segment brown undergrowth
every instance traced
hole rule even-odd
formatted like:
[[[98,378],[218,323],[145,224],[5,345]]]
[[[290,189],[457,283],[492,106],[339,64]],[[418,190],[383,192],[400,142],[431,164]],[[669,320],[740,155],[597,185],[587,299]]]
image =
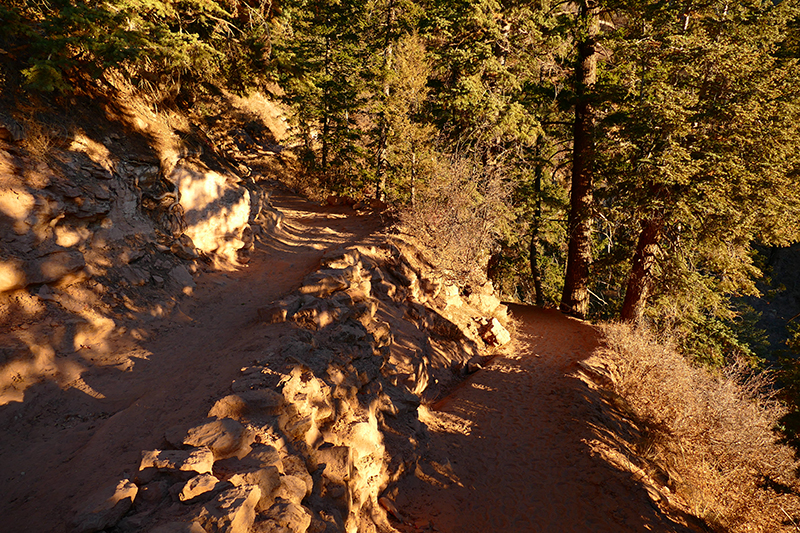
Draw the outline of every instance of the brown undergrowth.
[[[604,367],[607,379],[603,385],[613,405],[632,421],[636,431],[630,433],[627,444],[618,443],[617,450],[639,467],[667,493],[671,502],[678,501],[688,513],[701,519],[712,531],[749,532],[800,531],[800,486],[796,474],[797,464],[790,449],[778,443],[774,429],[785,409],[773,398],[768,377],[763,374],[753,374],[744,362],[736,362],[715,373],[693,366],[668,343],[660,342],[646,331],[619,324],[601,326],[605,347],[588,362],[593,368]]]

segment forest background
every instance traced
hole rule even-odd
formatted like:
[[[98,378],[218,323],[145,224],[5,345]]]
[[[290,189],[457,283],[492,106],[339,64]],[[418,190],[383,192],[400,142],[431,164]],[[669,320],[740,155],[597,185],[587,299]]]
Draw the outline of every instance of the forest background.
[[[750,304],[765,290],[779,290],[769,283],[768,252],[800,242],[800,9],[797,1],[658,1],[502,2],[491,0],[256,1],[173,0],[7,0],[0,5],[0,50],[6,81],[30,97],[55,98],[128,84],[157,106],[201,107],[223,89],[241,93],[263,91],[291,106],[295,135],[289,147],[303,170],[298,182],[311,195],[377,199],[394,207],[439,253],[440,265],[468,285],[474,271],[486,271],[507,299],[551,306],[583,318],[632,321],[673,337],[687,356],[706,365],[721,366],[734,354],[745,355],[757,368],[780,368],[787,396],[797,402],[800,379],[795,357],[800,351],[800,328],[791,319],[781,344],[769,343],[759,316]]]

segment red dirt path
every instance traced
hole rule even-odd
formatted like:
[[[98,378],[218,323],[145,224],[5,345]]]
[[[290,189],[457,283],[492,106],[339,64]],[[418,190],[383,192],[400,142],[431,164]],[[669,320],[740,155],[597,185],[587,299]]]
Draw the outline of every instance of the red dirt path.
[[[214,401],[229,393],[229,386],[242,367],[278,349],[289,330],[285,325],[266,326],[256,322],[257,309],[295,290],[307,274],[317,269],[325,250],[363,242],[381,225],[375,216],[358,216],[346,208],[324,208],[287,194],[275,193],[270,201],[287,216],[281,233],[258,246],[249,264],[234,272],[203,273],[196,278],[197,286],[193,298],[183,301],[169,319],[142,325],[144,340],[137,341],[127,334],[107,339],[108,349],[91,348],[70,356],[86,369],[65,389],[47,379],[26,389],[24,400],[0,406],[0,532],[64,532],[76,508],[95,490],[112,484],[138,467],[142,450],[160,448],[165,430],[178,424],[187,427],[203,420]]]
[[[401,485],[396,502],[399,512],[407,514],[405,532],[427,530],[464,533],[600,532],[687,531],[669,519],[653,504],[644,488],[631,477],[590,452],[588,441],[594,438],[590,424],[597,414],[596,403],[585,383],[569,374],[598,347],[598,335],[590,324],[561,315],[558,311],[511,305],[512,314],[518,321],[517,342],[511,355],[496,359],[491,366],[473,376],[421,417],[432,431],[429,460],[417,466],[416,476],[410,476]]]

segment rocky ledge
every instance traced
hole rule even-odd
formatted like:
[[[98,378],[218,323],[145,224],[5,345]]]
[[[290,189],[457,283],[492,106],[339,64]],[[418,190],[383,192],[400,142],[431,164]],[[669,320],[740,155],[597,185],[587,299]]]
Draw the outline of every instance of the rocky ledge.
[[[265,327],[280,321],[294,324],[293,340],[241,370],[240,377],[231,384],[231,394],[217,400],[205,419],[190,428],[174,428],[165,434],[162,449],[144,451],[136,474],[109,484],[76,513],[71,525],[74,532],[231,533],[298,533],[395,531],[393,521],[402,519],[388,495],[399,478],[413,472],[428,440],[427,428],[419,420],[417,407],[441,397],[447,390],[484,365],[511,339],[505,306],[495,297],[490,282],[478,287],[461,287],[436,272],[407,237],[392,235],[383,246],[340,249],[327,253],[320,269],[308,276],[296,293],[260,308],[257,319]]]

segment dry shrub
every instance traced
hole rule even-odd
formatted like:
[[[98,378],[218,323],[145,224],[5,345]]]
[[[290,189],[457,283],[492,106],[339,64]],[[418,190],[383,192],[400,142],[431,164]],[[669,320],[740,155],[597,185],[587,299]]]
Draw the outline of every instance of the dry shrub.
[[[55,126],[49,127],[32,116],[25,118],[24,125],[25,137],[23,143],[27,153],[35,159],[43,162],[56,146],[58,136],[65,137],[67,132],[61,133]]]
[[[693,366],[670,345],[657,342],[648,332],[623,325],[607,325],[603,327],[608,354],[615,366],[614,392],[620,396],[643,431],[636,450],[656,472],[669,477],[669,486],[685,500],[691,512],[719,531],[750,532],[800,531],[800,500],[792,450],[778,443],[773,429],[785,409],[770,394],[771,386],[765,374],[754,374],[745,363],[738,361],[713,375],[704,369]]]
[[[454,155],[437,162],[431,178],[419,188],[414,204],[401,214],[401,221],[406,230],[432,251],[430,259],[437,269],[448,272],[456,278],[462,285],[483,283],[490,251],[494,246],[499,235],[507,229],[511,214],[508,205],[508,187],[504,186],[501,168],[488,168],[471,158]]]

